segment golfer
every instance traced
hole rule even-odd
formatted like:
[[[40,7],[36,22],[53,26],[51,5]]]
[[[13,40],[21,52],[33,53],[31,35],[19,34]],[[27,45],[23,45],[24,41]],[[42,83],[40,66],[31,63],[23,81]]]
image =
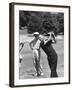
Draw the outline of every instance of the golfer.
[[[52,45],[52,43],[56,43],[55,36],[53,32],[48,32],[50,33],[47,33],[45,37],[46,37],[44,40],[44,44],[43,42],[40,46],[46,54],[47,56],[48,63],[51,71],[51,73],[50,77],[58,77],[57,70],[56,72],[57,68],[57,61],[58,57],[56,52]],[[41,34],[40,38],[43,39],[43,36]]]

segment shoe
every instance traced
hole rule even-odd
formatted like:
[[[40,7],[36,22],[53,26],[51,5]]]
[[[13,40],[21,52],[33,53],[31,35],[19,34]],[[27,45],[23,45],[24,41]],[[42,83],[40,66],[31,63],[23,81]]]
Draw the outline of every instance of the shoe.
[[[36,73],[33,75],[38,77],[39,76],[43,76],[45,74],[42,72],[38,73]]]
[[[42,72],[39,74],[42,76],[45,74]]]
[[[37,76],[37,73],[35,73],[34,76]]]

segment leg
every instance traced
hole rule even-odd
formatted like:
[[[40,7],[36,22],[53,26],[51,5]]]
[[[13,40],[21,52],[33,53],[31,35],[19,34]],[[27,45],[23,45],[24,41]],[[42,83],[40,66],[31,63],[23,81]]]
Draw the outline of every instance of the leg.
[[[51,75],[49,76],[54,77],[58,77],[56,69],[57,69],[57,54],[53,48],[51,44],[49,47],[42,47],[42,48],[46,54],[47,56],[48,61],[51,71]]]
[[[57,54],[53,48],[52,45],[50,45],[49,50],[48,60],[51,71],[51,75],[49,76],[54,77],[58,77],[56,69],[57,69]]]
[[[37,76],[40,76],[42,74],[42,70],[40,64],[40,50],[34,50],[34,63],[37,74]]]

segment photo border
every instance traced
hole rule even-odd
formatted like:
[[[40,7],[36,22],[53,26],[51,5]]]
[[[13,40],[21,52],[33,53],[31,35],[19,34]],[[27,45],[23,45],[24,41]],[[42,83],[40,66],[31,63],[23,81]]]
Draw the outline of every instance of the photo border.
[[[40,4],[26,3],[13,3],[15,2],[9,4],[9,86],[12,87],[23,87],[36,86],[40,86],[51,85],[55,85],[66,84],[70,84],[70,6],[58,5],[54,5]],[[69,18],[68,16],[69,20],[69,48],[68,46],[69,50],[69,75],[68,80],[69,78],[68,82],[63,82],[65,83],[61,82],[63,83],[55,83],[41,84],[27,85],[14,85],[14,47],[15,49],[14,44],[14,5],[25,5],[34,6],[38,6],[51,7],[65,8],[68,8],[69,10]]]

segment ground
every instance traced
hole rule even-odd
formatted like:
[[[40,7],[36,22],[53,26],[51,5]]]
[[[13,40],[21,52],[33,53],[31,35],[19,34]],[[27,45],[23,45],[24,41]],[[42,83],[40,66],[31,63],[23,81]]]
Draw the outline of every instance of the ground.
[[[32,50],[30,49],[29,44],[26,44],[23,48],[21,52],[21,53],[23,57],[23,59],[21,67],[19,71],[20,71],[19,76],[20,79],[24,79],[37,78],[50,78],[50,71],[49,64],[48,63],[46,54],[42,51],[42,48],[41,51],[41,63],[44,74],[44,75],[39,77],[33,76],[35,72],[35,70],[33,62]],[[56,44],[53,44],[53,46],[56,51],[58,55],[57,71],[59,77],[63,77],[64,75],[64,39],[57,39],[57,40]]]

